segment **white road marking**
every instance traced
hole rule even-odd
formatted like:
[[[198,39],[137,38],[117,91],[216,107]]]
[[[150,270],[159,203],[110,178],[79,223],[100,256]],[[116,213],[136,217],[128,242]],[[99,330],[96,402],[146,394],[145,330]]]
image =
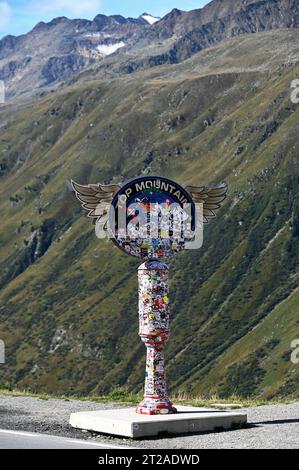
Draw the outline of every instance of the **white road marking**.
[[[65,441],[69,443],[92,446],[103,448],[116,449],[131,449],[134,447],[116,446],[110,445],[93,442],[76,439],[64,438],[66,437],[59,436],[55,436],[47,434],[36,433],[32,433],[20,431],[6,430],[0,429],[0,433],[26,437],[30,438],[44,438],[42,439],[49,438],[60,439],[62,442]]]
[[[34,434],[27,432],[16,431],[6,430],[1,430],[0,428],[0,433],[8,434],[12,434],[17,435],[28,437],[38,437],[41,435],[36,433]]]
[[[97,446],[108,448],[117,449],[128,449],[128,448],[132,449],[134,447],[115,446],[103,444],[98,443],[94,442],[86,441],[75,440],[77,439],[69,440],[68,438],[68,442],[77,443],[78,443],[78,441],[82,444]]]

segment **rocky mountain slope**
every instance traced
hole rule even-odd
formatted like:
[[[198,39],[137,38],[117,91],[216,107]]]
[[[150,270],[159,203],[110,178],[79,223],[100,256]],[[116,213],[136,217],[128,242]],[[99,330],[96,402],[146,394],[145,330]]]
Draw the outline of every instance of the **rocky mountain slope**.
[[[5,340],[7,363],[0,366],[0,381],[9,385],[56,393],[77,394],[106,393],[119,386],[135,391],[143,389],[145,350],[138,336],[136,260],[123,254],[110,242],[97,240],[91,222],[85,218],[65,183],[71,177],[85,184],[89,181],[116,182],[141,174],[159,174],[174,178],[182,184],[214,183],[227,180],[230,188],[229,196],[217,218],[205,229],[203,249],[181,254],[171,261],[172,336],[167,347],[167,369],[171,392],[191,395],[210,394],[269,397],[280,396],[298,397],[299,369],[291,360],[291,342],[299,337],[298,244],[299,229],[298,206],[298,158],[299,106],[291,102],[291,81],[299,77],[299,33],[296,27],[247,35],[227,40],[196,54],[181,63],[151,68],[133,73],[105,77],[100,71],[85,72],[74,83],[33,100],[25,97],[0,108],[0,209],[1,213],[0,244],[1,271],[0,338]]]
[[[64,17],[56,18],[49,23],[40,22],[27,34],[18,37],[7,36],[0,40],[0,79],[5,81],[8,96],[33,90],[71,77],[79,71],[101,60],[105,57],[133,41],[142,31],[151,25],[142,15],[139,19],[125,18],[119,15],[109,16],[97,15],[93,21],[83,20],[70,20]]]
[[[201,9],[185,12],[175,9],[150,28],[143,32],[137,40],[129,49],[124,58],[120,53],[103,64],[106,72],[111,67],[113,71],[129,73],[142,69],[167,63],[178,63],[200,51],[223,40],[244,34],[253,34],[264,31],[283,28],[299,28],[299,4],[297,0],[213,0],[208,5]]]
[[[297,0],[214,0],[203,8],[187,12],[175,9],[160,20],[144,12],[138,19],[124,18],[118,15],[111,16],[97,15],[93,21],[83,20],[69,20],[65,18],[57,18],[48,24],[40,23],[29,33],[18,37],[8,36],[0,40],[0,79],[6,82],[7,97],[26,92],[36,90],[48,85],[52,86],[64,80],[70,80],[84,69],[94,67],[97,73],[121,74],[128,73],[167,63],[178,63],[207,47],[229,38],[241,35],[282,28],[299,28],[299,5]]]

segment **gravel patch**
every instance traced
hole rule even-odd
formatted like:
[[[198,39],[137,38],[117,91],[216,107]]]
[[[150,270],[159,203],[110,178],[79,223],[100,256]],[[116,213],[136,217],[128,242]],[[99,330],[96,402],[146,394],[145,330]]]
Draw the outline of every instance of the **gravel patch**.
[[[135,440],[110,437],[74,429],[68,424],[71,412],[108,409],[122,406],[109,403],[97,403],[89,401],[48,399],[48,400],[32,397],[17,397],[0,395],[0,429],[20,430],[83,439],[90,439],[103,443],[120,445],[124,444],[147,449],[194,449],[225,448],[288,449],[299,449],[299,403],[286,405],[282,404],[240,409],[248,414],[248,428],[224,432],[174,436],[168,436],[143,440]]]

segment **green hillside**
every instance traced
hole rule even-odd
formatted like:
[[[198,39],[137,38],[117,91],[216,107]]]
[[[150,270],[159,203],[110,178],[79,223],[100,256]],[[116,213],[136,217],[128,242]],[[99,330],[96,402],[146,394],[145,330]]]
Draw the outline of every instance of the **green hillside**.
[[[245,397],[298,397],[299,367],[290,361],[292,340],[299,337],[298,308],[299,214],[298,175],[299,105],[290,103],[291,81],[299,77],[299,31],[294,29],[239,37],[203,51],[180,64],[163,66],[129,75],[106,78],[101,72],[85,73],[72,83],[34,97],[26,96],[0,108],[0,205],[1,217],[0,240],[0,338],[6,342],[7,363],[0,366],[0,383],[33,391],[82,395],[107,393],[120,385],[135,393],[143,387],[145,351],[138,335],[136,260],[123,254],[110,242],[97,240],[92,226],[66,188],[66,181],[72,178],[82,183],[120,181],[143,174],[159,174],[176,179],[180,184],[229,182],[229,196],[216,219],[205,228],[203,249],[184,253],[171,260],[172,318],[172,335],[167,348],[167,370],[171,392],[196,396],[216,393],[223,397],[235,394]]]

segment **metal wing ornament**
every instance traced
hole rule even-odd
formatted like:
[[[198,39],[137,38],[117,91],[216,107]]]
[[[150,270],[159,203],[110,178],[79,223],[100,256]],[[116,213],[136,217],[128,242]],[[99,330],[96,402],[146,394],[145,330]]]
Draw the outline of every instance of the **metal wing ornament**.
[[[210,219],[214,218],[216,216],[215,211],[220,208],[227,195],[228,188],[226,182],[220,185],[215,187],[207,187],[203,186],[199,187],[195,186],[187,186],[186,189],[191,196],[194,202],[203,204],[203,219],[205,223],[208,223]]]
[[[112,201],[115,195],[119,190],[120,186],[115,184],[105,185],[99,183],[95,184],[81,185],[72,180],[71,184],[77,198],[81,204],[82,208],[87,212],[88,217],[94,219],[95,223],[99,224],[103,226],[104,230],[107,230],[107,224],[109,217],[109,208]]]

